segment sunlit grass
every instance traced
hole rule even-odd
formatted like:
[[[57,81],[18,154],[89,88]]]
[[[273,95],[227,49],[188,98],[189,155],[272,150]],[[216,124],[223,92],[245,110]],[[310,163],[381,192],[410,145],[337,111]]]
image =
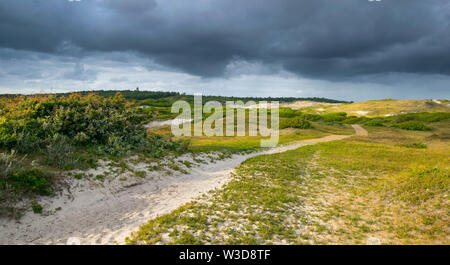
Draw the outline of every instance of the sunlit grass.
[[[353,137],[349,139],[308,146],[278,154],[258,156],[247,160],[236,170],[236,174],[228,184],[197,201],[182,207],[173,212],[150,221],[129,238],[128,243],[137,244],[153,244],[157,243],[174,244],[186,243],[199,244],[215,243],[224,244],[364,244],[371,238],[375,238],[383,244],[448,244],[449,224],[449,192],[450,146],[448,140],[434,137],[432,132],[406,132],[393,128],[373,128],[369,137]],[[399,139],[403,142],[426,142],[429,147],[416,149],[398,145]],[[440,124],[443,131],[449,129],[449,124]]]
[[[350,104],[341,104],[337,106],[329,106],[323,110],[329,112],[336,112],[343,111],[353,115],[362,115],[360,111],[366,111],[366,115],[371,117],[403,112],[446,112],[450,111],[450,108],[445,101],[442,101],[441,104],[430,100],[368,100],[370,101],[352,103]]]
[[[174,137],[175,140],[190,140],[191,144],[190,146],[192,151],[197,152],[217,151],[228,152],[243,152],[255,150],[261,148],[260,141],[269,137],[255,136],[248,136],[248,121],[246,136],[206,136]],[[332,134],[346,135],[353,134],[354,130],[349,125],[328,125],[315,122],[312,122],[313,128],[309,129],[300,129],[288,128],[280,130],[279,144],[287,144],[291,142],[308,139],[323,137]],[[170,126],[164,126],[160,127],[148,129],[149,133],[163,135],[168,138],[173,137]]]

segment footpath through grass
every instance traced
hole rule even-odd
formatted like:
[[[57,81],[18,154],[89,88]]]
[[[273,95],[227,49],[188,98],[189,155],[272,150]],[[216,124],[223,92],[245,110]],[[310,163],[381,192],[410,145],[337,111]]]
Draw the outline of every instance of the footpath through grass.
[[[370,137],[354,137],[344,140],[313,145],[278,154],[258,156],[245,161],[237,170],[231,181],[221,189],[213,191],[194,202],[179,208],[173,212],[149,221],[127,239],[128,244],[343,244],[364,244],[368,241],[385,244],[449,244],[449,218],[450,146],[447,138],[436,138],[435,133],[426,132],[416,135],[401,134],[399,129],[392,128],[378,128]],[[416,148],[403,145],[403,143],[420,141],[426,147]],[[447,128],[450,124],[441,124]]]
[[[253,151],[260,149],[261,139],[268,139],[268,137],[264,137],[260,136],[242,136],[238,137],[234,136],[230,137],[224,136],[202,136],[180,137],[174,137],[175,140],[190,140],[190,150],[195,153],[204,152],[218,152],[235,153]],[[334,124],[324,124],[316,122],[312,122],[313,127],[308,129],[286,128],[280,130],[279,144],[285,144],[296,141],[322,137],[333,134],[344,135],[349,135],[354,133],[353,129],[350,125]],[[147,131],[151,134],[162,135],[167,138],[173,137],[170,126],[161,126],[163,127],[152,128]]]

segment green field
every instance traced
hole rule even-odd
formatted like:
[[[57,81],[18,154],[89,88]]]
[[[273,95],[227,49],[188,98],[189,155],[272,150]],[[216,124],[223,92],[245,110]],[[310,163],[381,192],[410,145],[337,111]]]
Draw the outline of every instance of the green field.
[[[194,202],[181,207],[173,212],[149,221],[127,240],[131,244],[335,244],[364,244],[371,238],[376,238],[383,244],[448,244],[449,225],[448,213],[450,205],[448,200],[450,179],[449,139],[444,135],[450,128],[450,123],[439,123],[436,132],[422,132],[417,134],[398,129],[384,128],[370,129],[370,137],[355,137],[345,140],[318,144],[279,154],[258,156],[245,161],[237,170],[231,182],[219,190],[214,191]],[[424,144],[427,148],[416,148],[407,145],[416,142]]]

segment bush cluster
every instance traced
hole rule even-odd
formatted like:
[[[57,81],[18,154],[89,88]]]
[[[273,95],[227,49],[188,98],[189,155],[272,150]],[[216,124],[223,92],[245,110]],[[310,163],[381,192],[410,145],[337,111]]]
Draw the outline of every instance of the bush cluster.
[[[49,195],[53,192],[51,184],[51,174],[45,173],[38,169],[32,166],[24,166],[21,160],[14,151],[8,152],[0,153],[0,216],[9,216],[18,217],[17,209],[13,206],[25,195],[36,194],[45,195]]]
[[[280,129],[289,128],[308,129],[312,127],[310,122],[309,122],[305,119],[302,117],[293,117],[295,118],[282,119],[280,122]]]
[[[394,127],[406,130],[426,131],[432,130],[432,128],[427,126],[422,123],[418,121],[405,121],[407,122],[402,122],[394,124],[393,127]]]
[[[425,123],[429,123],[446,121],[450,119],[450,113],[443,112],[427,113],[429,112],[400,114],[388,117],[375,117],[371,118],[363,116],[349,116],[344,112],[336,112],[320,114],[313,114],[303,113],[298,110],[294,110],[287,108],[280,108],[280,117],[282,118],[280,122],[280,128],[310,128],[308,121],[317,121],[332,124],[362,124],[366,126],[389,126],[409,130],[428,131],[434,129],[424,124]]]
[[[321,120],[326,123],[342,123],[347,117],[347,113],[343,112],[335,112],[331,113],[321,114]]]
[[[422,143],[416,142],[412,143],[406,144],[403,146],[410,148],[423,149],[427,148],[427,145]]]
[[[0,148],[16,150],[23,154],[40,152],[46,156],[45,161],[49,164],[59,167],[66,167],[77,163],[73,155],[75,149],[87,149],[94,150],[101,154],[116,156],[120,156],[134,150],[154,156],[161,156],[166,149],[177,150],[187,145],[156,137],[148,137],[145,129],[141,124],[149,117],[138,108],[118,94],[107,98],[94,94],[83,95],[79,94],[72,94],[64,96],[57,96],[51,95],[7,98],[7,97],[0,98]]]
[[[383,121],[379,119],[370,119],[366,121],[363,124],[367,126],[384,126]]]

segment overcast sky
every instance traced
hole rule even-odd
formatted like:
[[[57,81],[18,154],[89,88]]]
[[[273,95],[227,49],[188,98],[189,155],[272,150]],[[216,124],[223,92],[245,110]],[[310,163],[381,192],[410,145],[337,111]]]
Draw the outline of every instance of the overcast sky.
[[[0,0],[0,93],[64,92],[68,91],[102,89],[133,89],[139,86],[141,90],[159,90],[220,95],[251,96],[287,96],[304,97],[315,96],[358,101],[385,98],[450,98],[450,0],[383,0],[379,2],[364,0],[120,0],[83,0],[76,2],[65,0]]]

